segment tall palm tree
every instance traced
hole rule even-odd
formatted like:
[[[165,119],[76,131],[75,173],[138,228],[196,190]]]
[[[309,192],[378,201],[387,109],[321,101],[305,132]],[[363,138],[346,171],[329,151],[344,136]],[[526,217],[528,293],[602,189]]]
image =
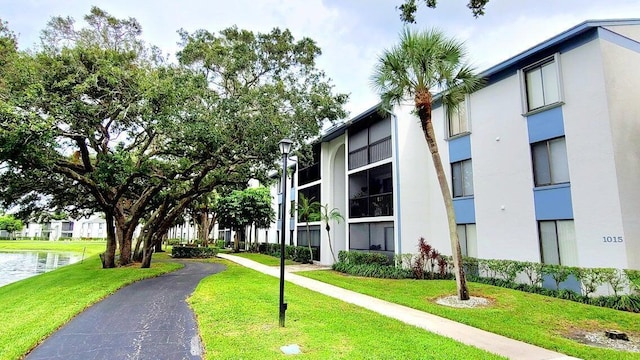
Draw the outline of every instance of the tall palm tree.
[[[444,33],[438,30],[415,31],[405,28],[400,39],[400,43],[382,54],[372,77],[372,84],[380,95],[383,109],[390,109],[393,104],[399,104],[404,100],[413,98],[416,113],[419,119],[435,168],[447,214],[457,288],[459,300],[469,300],[469,294],[461,261],[461,251],[456,229],[456,222],[451,193],[439,153],[432,122],[433,93],[437,93],[448,114],[452,114],[464,97],[481,87],[482,79],[475,75],[474,69],[465,62],[466,51],[462,43],[453,38],[446,37]]]
[[[316,201],[312,202],[313,198],[309,199],[301,193],[296,208],[298,213],[299,219],[306,223],[306,227],[307,239],[310,257],[310,262],[313,263],[313,254],[311,246],[310,231],[310,222],[319,220],[319,211],[320,203]]]
[[[325,228],[327,232],[328,236],[328,240],[329,246],[334,262],[338,262],[336,260],[335,254],[333,250],[330,233],[331,228],[330,226],[330,222],[335,221],[340,224],[340,221],[344,221],[344,217],[341,214],[337,208],[329,209],[329,205],[325,204],[320,206],[320,217],[321,221],[325,223]]]

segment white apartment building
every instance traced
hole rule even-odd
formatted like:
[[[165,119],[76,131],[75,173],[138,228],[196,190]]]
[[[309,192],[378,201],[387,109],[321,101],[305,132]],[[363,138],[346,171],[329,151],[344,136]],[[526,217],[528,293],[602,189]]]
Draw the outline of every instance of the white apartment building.
[[[640,18],[584,22],[483,72],[487,85],[469,96],[456,115],[446,118],[444,109],[435,101],[433,120],[441,155],[452,190],[460,240],[465,255],[488,259],[507,259],[586,267],[608,267],[640,269],[640,188],[636,184],[640,176],[640,30]],[[314,146],[315,162],[306,168],[297,167],[287,191],[288,210],[300,194],[340,211],[346,221],[339,224],[332,223],[331,238],[334,251],[345,250],[377,251],[388,255],[417,252],[417,241],[422,236],[444,254],[450,254],[446,214],[430,155],[419,124],[409,104],[396,107],[391,114],[381,114],[377,105],[325,133]],[[323,223],[311,223],[311,243],[320,250],[318,261],[325,264],[333,263]],[[294,215],[287,222],[287,242],[307,245],[306,224],[297,222]],[[258,240],[273,242],[279,239],[279,221]],[[284,200],[274,186],[275,209]]]

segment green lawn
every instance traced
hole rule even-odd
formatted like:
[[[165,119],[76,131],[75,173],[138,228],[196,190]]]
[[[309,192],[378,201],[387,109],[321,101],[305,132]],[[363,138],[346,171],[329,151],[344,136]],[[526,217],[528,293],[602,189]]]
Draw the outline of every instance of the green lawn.
[[[103,241],[43,241],[19,240],[0,240],[0,250],[5,250],[9,251],[16,250],[36,250],[65,251],[82,253],[84,250],[87,257],[96,254],[104,252],[106,243]]]
[[[124,286],[140,279],[152,277],[180,268],[181,264],[155,261],[150,269],[141,269],[135,266],[103,270],[98,255],[92,255],[82,263],[69,265],[53,271],[0,287],[0,304],[2,304],[2,318],[0,334],[0,360],[11,360],[18,359],[54,331],[67,322],[84,309]],[[0,250],[6,249],[80,251],[86,246],[88,254],[95,254],[104,251],[104,244],[82,243],[44,242],[2,241],[0,245]],[[44,246],[35,246],[33,242]],[[166,257],[163,253],[160,257]]]
[[[479,296],[491,299],[493,303],[489,308],[457,309],[436,304],[432,301],[443,296],[455,294],[455,281],[397,280],[365,278],[345,275],[334,271],[312,271],[297,274],[385,300],[410,307],[489,331],[583,359],[640,359],[640,353],[622,352],[583,345],[562,336],[576,330],[595,330],[616,329],[635,336],[640,336],[640,314],[625,312],[582,304],[574,302],[477,283],[469,283],[471,296]]]
[[[268,266],[280,266],[280,258],[264,254],[256,253],[251,253],[243,252],[241,253],[234,253],[230,255],[242,257]],[[285,258],[285,265],[295,265],[299,263],[293,261]]]
[[[296,359],[500,359],[500,357],[405,324],[361,308],[288,283],[285,287],[285,300],[289,307],[286,313],[286,326],[282,329],[278,325],[279,280],[224,260],[210,260],[223,262],[227,267],[226,271],[204,278],[188,300],[195,312],[206,349],[206,359],[286,359],[280,350],[281,345],[298,344],[304,354],[295,356]]]

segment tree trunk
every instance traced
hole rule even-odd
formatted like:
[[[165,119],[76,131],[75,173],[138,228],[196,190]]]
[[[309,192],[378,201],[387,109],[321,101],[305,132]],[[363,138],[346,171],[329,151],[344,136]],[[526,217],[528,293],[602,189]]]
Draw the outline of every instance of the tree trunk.
[[[328,236],[328,242],[330,250],[334,263],[338,262],[336,260],[335,254],[332,247],[330,232],[330,226],[327,221],[326,229]]]
[[[254,240],[255,246],[254,251],[257,252],[259,252],[258,232],[259,231],[257,226],[256,225],[254,229],[255,233],[254,236],[255,242]]]
[[[457,227],[451,193],[449,187],[440,156],[431,119],[431,94],[427,91],[423,93],[416,94],[415,101],[416,108],[419,116],[426,141],[431,154],[444,202],[447,215],[454,266],[454,272],[456,280],[458,296],[459,300],[469,300],[469,293],[463,267],[461,263],[462,258],[460,245],[457,233]]]
[[[116,214],[114,218],[115,219],[116,233],[118,240],[118,244],[120,248],[120,254],[119,265],[122,266],[129,265],[131,262],[131,255],[132,243],[133,229],[131,229],[132,224],[129,222],[127,222],[124,216]]]
[[[313,253],[311,245],[310,232],[310,226],[308,221],[307,220],[306,225],[307,239],[309,251],[310,251],[310,263],[313,264]]]
[[[106,251],[101,257],[103,268],[115,268],[115,255],[117,244],[116,236],[115,232],[114,219],[113,214],[109,212],[105,212],[107,238]]]
[[[152,233],[148,232],[144,237],[143,256],[141,264],[141,268],[150,268],[153,251],[154,248],[152,238]]]
[[[165,233],[160,239],[160,241],[158,241],[155,243],[155,247],[154,252],[164,252],[166,251],[162,249],[162,245],[163,243],[167,238],[167,234]]]
[[[202,246],[206,247],[208,246],[209,230],[209,225],[208,212],[206,211],[202,211],[201,215],[200,228],[201,244]]]

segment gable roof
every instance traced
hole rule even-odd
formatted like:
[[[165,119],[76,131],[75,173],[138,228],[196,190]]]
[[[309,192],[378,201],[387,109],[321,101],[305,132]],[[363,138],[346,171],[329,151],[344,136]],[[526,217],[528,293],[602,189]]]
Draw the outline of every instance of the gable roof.
[[[596,38],[597,36],[596,28],[607,26],[632,25],[640,25],[640,19],[633,19],[587,20],[516,55],[489,68],[480,73],[479,76],[491,79],[502,72],[510,72],[511,69],[521,68],[531,62],[531,58],[540,56],[544,58],[543,54],[570,49]]]
[[[556,52],[569,50],[597,38],[597,31],[598,27],[628,25],[640,25],[640,18],[629,18],[626,19],[587,20],[514,56],[491,67],[481,72],[479,76],[487,79],[486,86],[498,81],[535,61],[536,58],[543,58]],[[340,124],[334,126],[330,128],[320,137],[319,142],[325,142],[330,141],[345,133],[349,127],[365,119],[379,110],[381,103],[378,103],[360,114]],[[434,108],[439,105],[439,94],[434,95]]]

